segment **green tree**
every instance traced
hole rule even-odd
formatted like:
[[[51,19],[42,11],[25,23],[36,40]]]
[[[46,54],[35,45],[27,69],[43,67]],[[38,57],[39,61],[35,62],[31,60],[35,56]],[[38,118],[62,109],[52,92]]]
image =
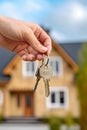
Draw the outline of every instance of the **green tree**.
[[[78,87],[78,91],[80,102],[80,108],[81,112],[80,119],[81,130],[87,130],[87,44],[85,44],[87,43],[83,44],[81,52],[79,54],[79,60],[78,65],[79,67],[76,78],[76,82]]]

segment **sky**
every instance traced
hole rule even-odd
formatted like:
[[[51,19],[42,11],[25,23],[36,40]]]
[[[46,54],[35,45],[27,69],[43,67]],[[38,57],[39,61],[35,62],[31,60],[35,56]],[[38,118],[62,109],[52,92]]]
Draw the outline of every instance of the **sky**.
[[[50,34],[54,40],[61,43],[68,42],[66,43],[75,42],[86,42],[87,40],[87,0],[0,0],[0,14],[7,16],[13,17],[13,18],[25,20],[30,22],[34,22],[39,24],[50,30]]]

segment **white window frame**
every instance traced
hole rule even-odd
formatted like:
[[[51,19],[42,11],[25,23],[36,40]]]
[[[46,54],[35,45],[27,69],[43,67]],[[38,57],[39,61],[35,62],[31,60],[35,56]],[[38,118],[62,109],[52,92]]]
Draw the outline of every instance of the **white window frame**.
[[[62,57],[59,56],[55,57],[51,56],[53,57],[50,57],[49,63],[50,65],[50,62],[53,62],[53,69],[52,67],[53,71],[53,76],[62,76],[63,74],[63,64]],[[58,61],[58,73],[56,70],[56,61]]]
[[[0,90],[0,106],[2,106],[4,102],[4,96],[3,91]]]
[[[32,62],[27,61],[22,61],[22,74],[24,77],[33,76],[34,76],[36,71],[37,65],[37,61]],[[27,71],[27,67],[26,69],[27,65],[28,62],[30,63],[30,71]],[[32,69],[32,63],[34,63],[35,70],[33,72]]]
[[[69,107],[69,92],[68,87],[61,87],[57,86],[55,87],[50,87],[50,93],[49,97],[46,98],[46,104],[47,108],[52,109],[58,108],[61,109],[68,109]],[[51,103],[51,92],[54,92],[56,95],[56,99],[59,100],[59,93],[58,95],[55,93],[59,92],[58,93],[60,92],[63,91],[65,96],[65,100],[64,98],[65,102],[65,103],[66,104],[62,105],[61,104],[57,102],[58,103]]]

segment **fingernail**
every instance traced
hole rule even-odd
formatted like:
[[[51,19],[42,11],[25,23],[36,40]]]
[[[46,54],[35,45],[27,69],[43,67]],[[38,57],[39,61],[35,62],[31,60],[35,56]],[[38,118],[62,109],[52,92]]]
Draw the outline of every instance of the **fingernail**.
[[[35,59],[35,57],[33,56],[29,59],[32,61],[36,60]]]
[[[48,49],[45,47],[41,48],[42,51],[46,52]]]
[[[23,54],[22,59],[25,60],[27,56],[25,54],[24,56]]]

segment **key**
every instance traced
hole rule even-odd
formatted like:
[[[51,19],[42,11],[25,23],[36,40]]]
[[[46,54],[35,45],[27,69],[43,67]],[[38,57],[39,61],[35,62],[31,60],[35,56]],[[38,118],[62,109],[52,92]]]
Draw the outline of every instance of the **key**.
[[[46,97],[48,97],[50,93],[49,84],[50,79],[52,75],[52,73],[51,68],[50,68],[47,66],[44,67],[40,69],[44,69],[44,71],[41,71],[41,75],[43,78],[43,79],[45,86],[45,93]],[[43,73],[42,74],[42,72],[43,72]]]
[[[42,58],[42,63],[40,67],[38,67],[38,68],[35,75],[37,78],[36,77],[36,82],[33,90],[34,90],[35,93],[35,89],[36,90],[41,77],[40,74],[39,69],[40,71],[40,69],[44,64],[44,58]]]
[[[41,77],[43,78],[43,77],[47,79],[50,79],[51,78],[53,74],[51,66],[42,66],[39,71]]]
[[[50,94],[49,84],[49,80],[47,79],[43,79],[45,86],[45,94],[47,98]]]
[[[48,63],[49,61],[48,60],[50,59],[47,59],[47,63],[42,66],[41,65],[40,71],[40,75],[43,79],[45,86],[45,91],[46,97],[48,97],[50,93],[49,87],[49,83],[51,76],[52,78],[53,72],[52,74],[52,69],[49,65],[48,67]]]
[[[34,89],[34,93],[36,91],[38,84],[41,78],[40,73],[40,69],[44,64],[44,57],[42,60],[42,63],[40,67],[38,67],[38,68],[35,75],[36,77],[36,81],[33,91]]]
[[[36,77],[36,82],[34,88],[34,93],[35,91],[36,90],[41,77],[40,78],[39,69],[41,68],[38,68],[35,75],[37,78]]]
[[[39,82],[42,77],[45,85],[45,93],[46,97],[48,97],[50,93],[49,87],[49,83],[50,79],[53,74],[52,71],[52,69],[49,65],[48,67],[49,58],[47,56],[43,55],[42,63],[40,67],[37,69],[36,74],[35,74],[37,78],[36,77],[36,82],[34,88],[34,92],[36,90]],[[45,64],[45,62],[46,62],[46,63]]]

